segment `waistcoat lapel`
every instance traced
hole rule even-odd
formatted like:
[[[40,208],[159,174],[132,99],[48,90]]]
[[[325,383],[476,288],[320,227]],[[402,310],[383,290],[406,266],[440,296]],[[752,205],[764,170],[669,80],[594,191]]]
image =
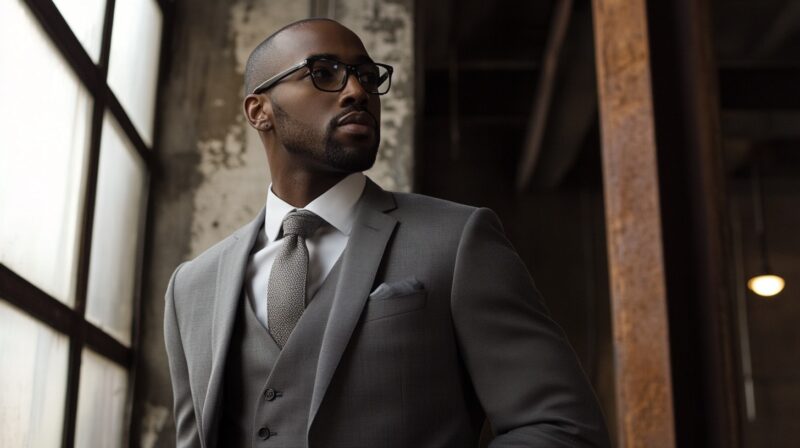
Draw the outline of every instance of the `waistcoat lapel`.
[[[235,322],[236,314],[249,255],[264,221],[265,209],[262,209],[258,216],[251,222],[233,235],[235,242],[227,246],[220,256],[217,274],[216,291],[211,332],[212,354],[210,375],[206,397],[203,407],[202,420],[202,429],[206,447],[215,446],[215,442],[218,423],[221,393],[228,349]]]
[[[383,190],[368,179],[364,192],[357,207],[355,223],[346,249],[342,256],[342,263],[339,282],[336,289],[330,314],[321,345],[308,423],[310,429],[329,384],[361,314],[371,289],[386,246],[397,223],[395,218],[384,213],[397,207],[392,194]]]

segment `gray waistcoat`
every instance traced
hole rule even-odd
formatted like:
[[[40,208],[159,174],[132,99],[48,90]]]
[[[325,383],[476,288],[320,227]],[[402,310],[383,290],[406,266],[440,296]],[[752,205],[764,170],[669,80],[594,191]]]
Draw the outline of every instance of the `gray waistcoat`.
[[[307,443],[307,426],[319,352],[324,330],[326,326],[340,270],[338,261],[307,307],[282,351],[257,319],[249,301],[242,297],[227,359],[223,393],[223,403],[219,431],[218,446],[231,447],[305,447]]]

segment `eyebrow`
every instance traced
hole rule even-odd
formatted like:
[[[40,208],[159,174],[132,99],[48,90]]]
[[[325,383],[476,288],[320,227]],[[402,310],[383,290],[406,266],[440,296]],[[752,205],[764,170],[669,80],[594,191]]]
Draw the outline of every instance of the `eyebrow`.
[[[317,54],[313,54],[308,57],[321,57],[323,58],[332,59],[343,62],[341,57],[339,55],[327,53],[321,53]],[[360,55],[355,58],[356,64],[369,63],[375,62],[367,55]]]

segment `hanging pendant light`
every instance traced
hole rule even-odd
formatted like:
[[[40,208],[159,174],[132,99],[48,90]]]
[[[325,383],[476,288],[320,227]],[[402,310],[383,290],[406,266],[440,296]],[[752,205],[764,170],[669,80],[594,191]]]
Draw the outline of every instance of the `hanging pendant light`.
[[[763,189],[760,172],[758,168],[758,161],[753,168],[752,176],[753,182],[753,203],[755,222],[755,232],[759,242],[761,257],[761,269],[759,273],[748,280],[747,284],[748,288],[756,294],[762,297],[772,297],[780,293],[785,288],[785,280],[774,272],[769,265],[768,257],[766,231],[765,218]]]
[[[783,278],[777,275],[771,274],[763,274],[752,277],[747,283],[748,288],[760,296],[765,297],[771,297],[776,295],[782,291],[785,286],[785,282]]]

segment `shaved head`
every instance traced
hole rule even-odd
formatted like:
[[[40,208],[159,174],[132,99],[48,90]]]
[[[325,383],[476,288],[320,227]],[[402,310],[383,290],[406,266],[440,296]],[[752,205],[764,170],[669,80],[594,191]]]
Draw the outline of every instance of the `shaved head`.
[[[246,64],[244,77],[245,95],[249,95],[257,85],[275,74],[281,69],[287,67],[280,67],[276,66],[277,57],[279,50],[275,45],[275,39],[286,31],[302,28],[312,23],[321,22],[331,22],[344,27],[344,26],[334,20],[326,18],[308,18],[293,22],[284,26],[267,37],[259,44],[254,49],[249,56]]]

